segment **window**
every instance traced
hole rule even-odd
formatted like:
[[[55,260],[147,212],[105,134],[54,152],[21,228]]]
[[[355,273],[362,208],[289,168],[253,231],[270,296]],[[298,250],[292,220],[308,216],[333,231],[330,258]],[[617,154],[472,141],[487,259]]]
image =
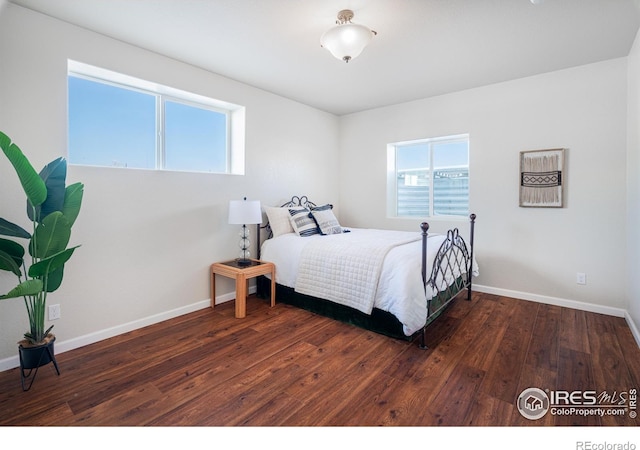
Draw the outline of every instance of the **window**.
[[[71,164],[182,171],[220,173],[244,173],[244,108],[234,105],[86,65],[70,61],[68,75],[68,159]]]
[[[388,215],[394,217],[465,216],[469,214],[469,142],[468,135],[454,136],[390,144],[388,146],[388,169],[387,192]]]

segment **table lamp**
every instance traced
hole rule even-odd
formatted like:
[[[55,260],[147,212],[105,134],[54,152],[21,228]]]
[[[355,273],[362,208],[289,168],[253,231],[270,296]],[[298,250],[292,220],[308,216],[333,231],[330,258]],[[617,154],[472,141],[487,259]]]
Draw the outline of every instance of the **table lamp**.
[[[228,220],[229,224],[242,225],[239,244],[240,250],[240,256],[237,260],[238,265],[243,266],[247,266],[251,264],[250,257],[250,232],[247,224],[260,224],[262,221],[262,214],[260,201],[254,200],[248,202],[245,196],[244,200],[231,200],[229,203],[229,216]]]

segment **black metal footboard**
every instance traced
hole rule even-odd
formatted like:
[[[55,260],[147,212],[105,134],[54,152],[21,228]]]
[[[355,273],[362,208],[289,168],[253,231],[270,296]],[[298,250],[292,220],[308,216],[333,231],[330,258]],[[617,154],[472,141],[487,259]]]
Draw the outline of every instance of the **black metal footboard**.
[[[421,224],[422,234],[422,277],[426,294],[427,289],[435,294],[427,302],[427,321],[422,329],[420,347],[426,349],[426,329],[428,324],[443,311],[456,296],[465,289],[467,289],[467,300],[471,300],[473,270],[473,259],[474,231],[476,215],[470,214],[470,239],[468,248],[457,227],[448,231],[446,239],[442,243],[434,260],[431,272],[427,279],[427,252],[429,224],[425,222]]]

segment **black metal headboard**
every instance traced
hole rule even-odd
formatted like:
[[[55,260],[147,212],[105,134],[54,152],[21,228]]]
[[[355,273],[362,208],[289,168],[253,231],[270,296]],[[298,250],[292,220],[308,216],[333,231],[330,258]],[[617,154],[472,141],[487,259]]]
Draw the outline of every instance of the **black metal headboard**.
[[[310,208],[318,206],[313,202],[310,201],[307,196],[293,196],[289,201],[281,205],[281,207],[300,206]]]
[[[307,196],[303,195],[304,196],[294,196],[288,201],[282,204],[280,207],[299,207],[301,206],[309,209],[313,208],[317,206],[314,202],[310,201]],[[258,249],[257,254],[258,259],[260,259],[261,241],[262,230],[265,230],[266,234],[266,239],[269,239],[273,237],[273,232],[267,219],[267,223],[263,226],[259,223],[257,226]]]

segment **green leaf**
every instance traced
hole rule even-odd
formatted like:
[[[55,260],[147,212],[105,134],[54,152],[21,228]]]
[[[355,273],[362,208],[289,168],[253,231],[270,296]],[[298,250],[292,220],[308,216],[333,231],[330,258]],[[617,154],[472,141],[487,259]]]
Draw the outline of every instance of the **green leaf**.
[[[1,132],[0,133],[0,148],[8,148],[11,143],[11,139],[5,134]]]
[[[0,131],[0,145],[4,153],[14,168],[17,174],[29,202],[34,206],[38,206],[46,200],[47,196],[47,191],[45,183],[33,167],[27,158],[23,153],[18,146],[11,142],[10,138],[5,134]]]
[[[42,277],[53,272],[56,269],[63,266],[71,257],[75,249],[80,246],[76,246],[65,250],[40,261],[30,267],[28,271],[29,276],[33,278]]]
[[[64,205],[62,211],[66,218],[69,220],[70,226],[73,226],[78,215],[79,214],[82,202],[84,190],[84,186],[82,183],[78,182],[67,187],[65,192]]]
[[[16,242],[4,239],[0,239],[0,270],[5,270],[13,272],[17,277],[21,276],[20,266],[23,264],[24,248]]]
[[[39,294],[43,289],[43,285],[42,280],[36,279],[25,281],[17,286],[6,294],[1,296],[0,295],[0,300],[5,299],[14,298]]]
[[[50,293],[58,289],[61,285],[63,280],[64,270],[64,265],[50,272],[47,281],[46,291]]]
[[[37,227],[31,240],[30,251],[31,255],[37,258],[43,259],[53,255],[65,249],[69,241],[71,233],[71,228],[68,221],[62,212],[56,211],[45,217]]]
[[[0,270],[10,271],[20,278],[22,274],[20,267],[22,264],[22,260],[19,262],[15,260],[13,256],[6,252],[0,250]]]
[[[47,192],[46,200],[40,205],[35,208],[35,216],[34,210],[28,202],[27,206],[27,214],[32,221],[40,222],[41,219],[56,211],[62,211],[65,197],[65,185],[67,170],[66,160],[60,157],[47,164],[42,170],[39,175],[45,184]]]
[[[11,240],[5,239],[0,238],[0,249],[8,253],[16,259],[21,259],[24,255],[25,251],[23,246],[16,242]]]
[[[31,234],[19,226],[4,219],[0,218],[0,235],[18,237],[27,239],[31,238]]]

